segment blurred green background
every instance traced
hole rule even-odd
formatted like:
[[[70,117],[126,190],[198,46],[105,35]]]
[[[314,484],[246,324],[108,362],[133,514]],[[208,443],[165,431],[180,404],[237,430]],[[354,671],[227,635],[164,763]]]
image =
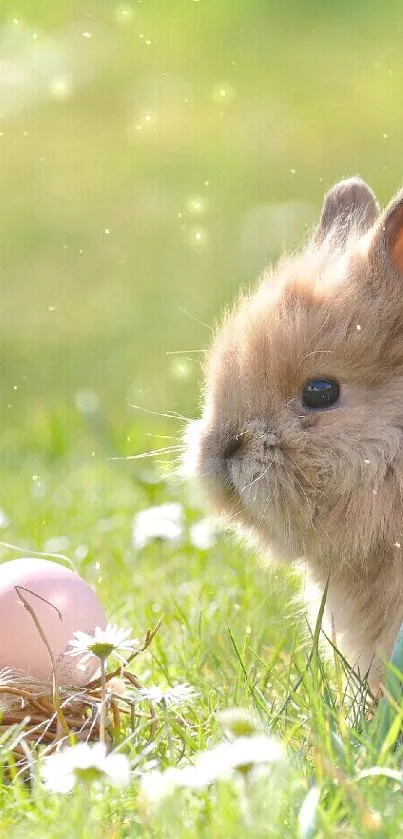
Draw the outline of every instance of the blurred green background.
[[[159,0],[118,4],[104,0],[59,2],[19,0],[0,4],[0,48],[1,424],[6,428],[24,421],[29,428],[37,412],[60,400],[73,406],[77,391],[94,391],[114,423],[133,422],[132,401],[150,409],[195,412],[200,353],[166,354],[201,349],[209,343],[209,326],[240,285],[253,280],[268,259],[275,258],[285,245],[299,241],[317,214],[325,187],[342,175],[360,172],[385,200],[401,182],[403,43],[401,4],[394,2],[271,2],[267,0]]]
[[[159,0],[139,2],[6,0],[0,10],[0,219],[1,465],[7,470],[0,482],[0,503],[10,506],[10,470],[39,471],[25,457],[53,458],[68,452],[87,461],[101,445],[103,455],[130,454],[161,444],[154,434],[177,434],[171,420],[134,410],[133,403],[155,412],[177,411],[197,415],[202,350],[209,344],[213,322],[241,285],[253,281],[265,264],[304,236],[318,213],[325,188],[340,176],[360,172],[385,201],[401,182],[403,19],[399,2],[269,2],[265,0]],[[131,474],[144,467],[130,463]]]

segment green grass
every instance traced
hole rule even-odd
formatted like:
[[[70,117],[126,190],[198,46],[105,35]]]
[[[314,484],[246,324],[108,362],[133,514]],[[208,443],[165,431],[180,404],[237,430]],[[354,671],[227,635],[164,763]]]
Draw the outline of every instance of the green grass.
[[[382,712],[382,725],[375,725],[364,716],[364,692],[352,682],[345,691],[335,670],[321,659],[316,638],[310,637],[295,601],[297,581],[283,571],[262,572],[254,556],[223,535],[208,552],[195,549],[186,538],[180,550],[165,543],[151,544],[138,553],[131,545],[131,523],[134,511],[169,500],[183,502],[188,526],[203,515],[200,502],[176,482],[159,480],[153,470],[137,476],[129,461],[110,461],[104,443],[105,435],[85,438],[95,457],[78,457],[76,448],[55,454],[52,450],[58,431],[56,422],[42,435],[40,453],[28,455],[23,469],[4,469],[3,498],[14,521],[3,532],[3,540],[23,547],[25,553],[46,548],[48,538],[64,536],[70,541],[64,551],[84,576],[95,586],[111,620],[133,628],[134,635],[141,635],[164,614],[162,628],[134,671],[145,685],[172,686],[186,681],[198,691],[198,697],[179,710],[186,724],[178,724],[177,712],[168,712],[169,738],[165,718],[161,711],[154,740],[148,742],[148,730],[139,730],[123,748],[136,770],[129,790],[115,792],[77,789],[68,797],[47,794],[38,780],[31,791],[19,781],[0,787],[1,823],[11,836],[53,837],[142,836],[248,836],[252,830],[255,836],[397,836],[402,828],[399,782],[381,774],[384,767],[400,771],[401,750],[395,749],[397,734],[393,706]],[[280,738],[287,748],[289,764],[270,777],[253,780],[247,790],[248,812],[246,817],[235,782],[222,780],[205,791],[177,791],[157,808],[138,798],[138,774],[154,764],[164,767],[192,762],[199,751],[210,748],[223,738],[216,712],[233,707],[247,708],[263,730]],[[318,788],[319,803],[312,812],[303,803],[311,789]],[[79,438],[83,431],[79,418],[69,418],[70,433]],[[380,775],[359,779],[361,771],[377,766]],[[3,764],[10,758],[6,744],[0,752]],[[8,559],[19,554],[3,547],[3,557]]]
[[[117,791],[77,788],[69,797],[46,793],[38,779],[31,790],[18,779],[0,787],[1,825],[11,837],[103,837],[148,836],[152,837],[223,836],[293,837],[324,836],[398,836],[402,828],[400,779],[401,747],[396,747],[400,715],[399,692],[391,679],[392,691],[398,702],[382,706],[374,723],[365,712],[365,690],[352,680],[343,688],[343,662],[337,659],[336,669],[319,655],[316,635],[309,636],[297,598],[298,580],[283,569],[261,570],[255,556],[224,533],[208,551],[194,549],[187,534],[181,548],[154,542],[137,552],[131,544],[131,528],[134,512],[169,500],[183,503],[187,529],[206,514],[197,492],[155,469],[149,461],[110,460],[111,448],[120,457],[128,447],[136,451],[143,435],[127,442],[99,411],[89,427],[84,415],[67,410],[38,418],[20,444],[25,453],[16,470],[16,450],[21,428],[10,429],[9,455],[3,461],[1,503],[12,521],[2,532],[3,541],[20,547],[24,553],[47,550],[49,539],[64,537],[63,552],[96,588],[111,621],[130,628],[139,637],[163,615],[161,630],[134,670],[144,685],[165,687],[187,682],[195,688],[199,696],[179,709],[183,721],[178,723],[177,710],[159,712],[157,730],[150,742],[148,726],[130,734],[123,750],[133,765],[133,781],[129,789]],[[246,790],[247,810],[235,781],[221,780],[206,790],[179,790],[156,806],[139,797],[139,775],[154,766],[165,768],[194,762],[200,750],[210,749],[223,738],[217,713],[233,706],[249,710],[262,730],[279,738],[286,746],[289,761],[271,776],[252,779]],[[7,742],[0,749],[0,761],[6,766],[10,758]],[[3,560],[20,555],[18,551],[2,546]],[[377,774],[364,777],[375,766]],[[396,665],[403,657],[398,650]]]
[[[401,117],[398,105],[402,82],[400,3],[279,3],[256,0],[182,0],[114,4],[97,0],[65,4],[6,0],[0,9],[0,56],[12,80],[27,56],[51,46],[39,77],[9,95],[0,77],[1,292],[0,311],[0,507],[10,520],[1,533],[0,561],[58,548],[96,589],[111,621],[131,628],[138,638],[163,615],[162,627],[134,670],[144,685],[166,687],[188,682],[198,696],[178,712],[160,710],[154,738],[142,727],[121,746],[134,769],[131,786],[119,792],[78,787],[67,797],[47,793],[38,778],[30,788],[18,779],[0,784],[0,830],[11,839],[161,837],[395,837],[402,834],[399,670],[403,657],[397,648],[388,688],[392,701],[382,703],[373,720],[366,709],[365,687],[350,679],[345,687],[342,660],[324,660],[306,625],[296,576],[288,569],[263,570],[253,553],[224,533],[208,551],[196,550],[187,535],[180,547],[154,542],[138,552],[132,545],[131,526],[136,511],[172,500],[183,504],[187,531],[207,513],[196,487],[180,482],[160,459],[126,460],[128,456],[178,441],[182,425],[167,412],[198,416],[200,354],[210,341],[210,326],[241,285],[251,282],[267,261],[302,238],[318,213],[324,188],[338,177],[358,172],[368,179],[384,202],[401,182]],[[223,739],[218,712],[235,706],[249,711],[263,731],[280,739],[287,751],[287,762],[265,777],[219,781],[205,790],[178,790],[156,807],[139,795],[141,773],[195,762],[198,752],[211,749]],[[52,91],[71,74],[76,79],[67,98],[56,97]],[[73,43],[73,67],[59,57],[66,36]],[[0,738],[0,765],[9,766],[11,743]],[[41,96],[14,109],[20,92],[38,90]],[[85,82],[82,68],[92,69]]]

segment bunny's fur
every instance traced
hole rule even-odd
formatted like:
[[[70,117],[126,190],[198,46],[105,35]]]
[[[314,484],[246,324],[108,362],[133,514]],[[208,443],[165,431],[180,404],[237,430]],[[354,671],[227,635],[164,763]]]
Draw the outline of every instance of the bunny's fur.
[[[219,329],[207,364],[203,418],[190,428],[188,448],[215,507],[258,536],[262,547],[286,562],[305,558],[309,575],[319,592],[319,600],[328,579],[327,614],[333,620],[339,646],[363,675],[369,670],[373,686],[379,681],[382,657],[389,655],[398,629],[403,620],[403,194],[399,195],[381,215],[372,192],[359,178],[338,183],[326,196],[321,221],[312,239],[301,253],[282,260],[275,270],[265,273],[255,293],[243,297]],[[306,381],[321,378],[332,379],[340,384],[340,398],[335,405],[320,411],[304,408],[301,394]]]

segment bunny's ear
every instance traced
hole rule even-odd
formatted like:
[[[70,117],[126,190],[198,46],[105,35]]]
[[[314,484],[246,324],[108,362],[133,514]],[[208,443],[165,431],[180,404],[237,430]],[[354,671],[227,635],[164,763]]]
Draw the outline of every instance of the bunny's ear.
[[[366,183],[359,177],[355,177],[337,182],[325,196],[320,222],[315,233],[314,240],[318,243],[322,242],[330,232],[334,231],[341,241],[346,240],[352,227],[364,233],[368,231],[374,223],[379,213],[379,208],[374,193]]]
[[[402,188],[380,217],[375,229],[374,234],[369,251],[369,256],[376,259],[377,264],[391,263],[399,273],[403,274],[403,190]]]

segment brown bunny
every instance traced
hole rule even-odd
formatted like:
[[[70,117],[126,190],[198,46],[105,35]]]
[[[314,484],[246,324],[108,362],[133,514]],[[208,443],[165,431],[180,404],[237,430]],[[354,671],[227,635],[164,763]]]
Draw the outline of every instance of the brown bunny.
[[[333,620],[339,646],[362,675],[369,673],[373,687],[378,683],[384,657],[389,656],[403,617],[403,190],[381,214],[373,193],[359,177],[337,183],[325,197],[321,219],[314,236],[301,253],[282,260],[274,271],[266,271],[255,293],[243,297],[218,331],[206,368],[205,404],[202,419],[192,424],[188,433],[188,451],[216,509],[257,536],[261,545],[279,559],[289,561],[305,558],[309,577],[320,597],[329,578],[326,613]]]

